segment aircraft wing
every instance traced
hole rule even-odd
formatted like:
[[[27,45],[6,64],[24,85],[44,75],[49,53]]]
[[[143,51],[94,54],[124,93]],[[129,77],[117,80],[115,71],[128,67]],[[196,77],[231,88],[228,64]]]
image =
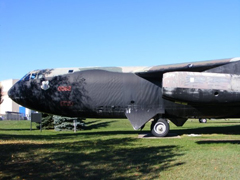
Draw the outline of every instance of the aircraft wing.
[[[240,58],[229,58],[227,59],[223,59],[199,62],[186,63],[170,65],[166,65],[154,66],[138,70],[138,71],[133,72],[137,75],[148,81],[152,82],[158,86],[162,87],[161,94],[162,92],[162,98],[176,103],[193,104],[223,104],[236,103],[236,97],[240,97],[240,93],[236,91],[240,86],[236,85],[240,83]],[[162,114],[165,110],[164,105],[160,99],[161,108],[152,110],[142,108],[141,111],[131,111],[131,113],[126,113],[127,118],[130,120],[135,129],[139,129],[147,120],[151,118],[158,113]],[[180,122],[181,126],[187,120],[185,119]],[[179,123],[173,122],[177,125]],[[236,96],[232,96],[233,93]],[[204,96],[207,98],[201,98]],[[209,97],[205,95],[209,95]]]
[[[180,71],[198,72],[202,72],[207,71],[211,69],[215,69],[229,64],[233,64],[239,61],[240,61],[240,57],[238,58],[231,58],[215,60],[206,61],[198,62],[183,63],[179,64],[168,65],[164,65],[154,66],[146,68],[142,71],[135,72],[137,75],[146,79],[150,78],[151,79],[157,79],[161,78],[163,74],[167,72]]]

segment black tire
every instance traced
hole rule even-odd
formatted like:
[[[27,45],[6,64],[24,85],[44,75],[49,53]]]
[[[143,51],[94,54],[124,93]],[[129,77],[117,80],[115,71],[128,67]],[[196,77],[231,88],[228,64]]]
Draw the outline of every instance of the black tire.
[[[164,137],[168,134],[169,130],[169,124],[166,119],[159,119],[158,121],[154,121],[152,125],[151,133],[155,136],[158,137]]]
[[[152,121],[150,128],[151,132],[153,128],[155,123],[156,123],[155,119],[154,121]]]
[[[207,123],[207,119],[203,118],[200,118],[199,121],[201,123]]]

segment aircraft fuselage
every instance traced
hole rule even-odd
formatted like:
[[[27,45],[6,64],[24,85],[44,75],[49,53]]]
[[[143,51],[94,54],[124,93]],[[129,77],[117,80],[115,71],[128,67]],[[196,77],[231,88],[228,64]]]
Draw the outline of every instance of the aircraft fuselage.
[[[240,93],[238,93],[238,79],[240,79],[237,75],[232,78],[231,74],[226,74],[229,70],[224,65],[233,64],[226,60],[222,62],[214,62],[203,64],[183,66],[170,67],[170,70],[162,68],[156,71],[158,73],[139,74],[130,72],[110,71],[106,69],[84,69],[77,71],[69,70],[69,73],[55,74],[50,70],[43,70],[30,73],[14,85],[10,90],[8,94],[14,101],[24,106],[37,111],[52,114],[71,117],[100,118],[128,118],[135,129],[139,129],[152,118],[169,118],[175,125],[182,126],[188,118],[204,118],[239,117],[240,99]],[[190,69],[193,72],[209,71],[209,73],[189,73]],[[215,78],[215,76],[219,78],[219,82],[213,83]],[[223,65],[225,68],[216,69],[215,67]],[[222,75],[219,75],[213,71],[221,71]],[[163,74],[167,72],[171,73],[165,77]],[[175,68],[176,71],[182,70],[180,73],[173,72]]]

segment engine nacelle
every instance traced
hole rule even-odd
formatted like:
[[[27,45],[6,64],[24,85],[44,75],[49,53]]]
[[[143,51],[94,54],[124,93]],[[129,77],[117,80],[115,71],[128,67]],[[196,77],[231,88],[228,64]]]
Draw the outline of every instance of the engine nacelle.
[[[220,105],[227,104],[240,104],[240,75],[227,74],[199,72],[170,72],[164,74],[163,77],[162,87],[163,93],[163,98],[173,101],[177,103],[200,104],[222,104]]]

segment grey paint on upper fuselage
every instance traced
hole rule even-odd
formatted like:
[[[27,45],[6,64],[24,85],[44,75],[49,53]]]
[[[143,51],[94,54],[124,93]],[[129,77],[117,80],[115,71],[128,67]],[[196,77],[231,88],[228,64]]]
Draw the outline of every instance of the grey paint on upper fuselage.
[[[149,67],[145,66],[133,67],[86,67],[62,68],[58,68],[39,70],[32,71],[29,73],[36,73],[41,72],[46,75],[44,76],[46,77],[50,77],[67,74],[80,71],[93,70],[103,70],[111,72],[128,73],[133,73],[138,75],[142,77],[144,77],[149,74],[157,73],[158,74],[162,74],[166,72],[179,71],[196,71],[196,72],[208,70],[231,62],[235,62],[240,60],[240,56],[239,58],[234,58],[215,60],[198,62],[190,63],[183,63],[171,65],[150,66]]]

